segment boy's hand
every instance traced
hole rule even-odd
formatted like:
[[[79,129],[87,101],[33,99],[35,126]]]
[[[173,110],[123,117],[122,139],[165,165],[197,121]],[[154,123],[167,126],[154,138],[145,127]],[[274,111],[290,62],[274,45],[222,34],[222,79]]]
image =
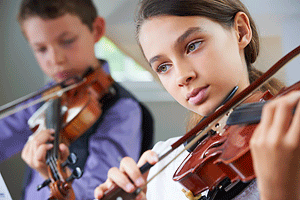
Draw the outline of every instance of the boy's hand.
[[[29,137],[27,142],[24,147],[21,154],[22,159],[32,168],[36,170],[41,174],[43,178],[47,179],[49,178],[46,160],[47,151],[53,148],[53,144],[47,143],[48,142],[52,142],[54,139],[54,130],[50,129],[46,129],[48,130],[44,130],[35,133]],[[61,154],[61,158],[63,161],[66,160],[69,154],[69,150],[67,146],[64,144],[60,144],[59,149]]]
[[[137,165],[132,158],[127,157],[123,158],[120,164],[120,168],[119,169],[115,167],[111,168],[108,172],[108,178],[105,183],[102,184],[97,187],[94,192],[94,198],[98,199],[102,198],[105,192],[112,187],[116,185],[120,187],[125,191],[129,193],[134,192],[137,187],[141,187],[145,185],[147,179],[148,173],[141,174],[139,167],[140,167],[147,162],[153,165],[153,164],[157,163],[158,159],[158,155],[154,152],[148,149],[141,157]],[[146,199],[145,194],[145,190],[139,194],[136,199]]]

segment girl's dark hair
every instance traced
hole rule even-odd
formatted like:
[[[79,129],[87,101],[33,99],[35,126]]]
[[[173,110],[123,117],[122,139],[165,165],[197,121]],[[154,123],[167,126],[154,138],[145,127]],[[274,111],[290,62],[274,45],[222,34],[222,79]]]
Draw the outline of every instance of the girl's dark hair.
[[[18,23],[22,26],[23,21],[31,17],[35,17],[36,16],[40,17],[44,19],[53,19],[61,16],[67,13],[75,15],[79,17],[83,23],[87,25],[91,31],[92,29],[93,23],[97,16],[97,12],[95,7],[93,4],[92,0],[22,0],[18,15]]]
[[[138,39],[141,27],[145,21],[151,18],[165,15],[182,16],[199,16],[206,17],[217,22],[226,28],[230,28],[234,25],[234,21],[235,15],[239,12],[243,12],[247,15],[249,19],[252,32],[252,38],[250,42],[244,50],[245,54],[245,58],[247,65],[250,83],[254,81],[264,73],[254,68],[252,65],[256,60],[259,53],[259,38],[256,26],[249,12],[245,6],[238,0],[141,0],[139,5],[138,10],[135,21],[136,29],[136,37],[138,41]],[[283,85],[279,80],[275,79],[271,79],[270,81],[261,87],[262,91],[270,90],[274,95]],[[192,127],[198,122],[201,117],[193,114],[190,126]]]

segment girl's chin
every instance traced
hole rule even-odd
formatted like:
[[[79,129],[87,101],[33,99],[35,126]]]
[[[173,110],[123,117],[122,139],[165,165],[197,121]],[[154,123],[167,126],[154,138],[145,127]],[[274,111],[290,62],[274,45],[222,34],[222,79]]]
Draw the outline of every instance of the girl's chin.
[[[211,106],[204,105],[200,105],[202,106],[197,106],[197,108],[192,109],[192,111],[197,113],[198,114],[202,116],[208,116],[213,113],[214,113],[216,109],[214,108],[209,107]]]

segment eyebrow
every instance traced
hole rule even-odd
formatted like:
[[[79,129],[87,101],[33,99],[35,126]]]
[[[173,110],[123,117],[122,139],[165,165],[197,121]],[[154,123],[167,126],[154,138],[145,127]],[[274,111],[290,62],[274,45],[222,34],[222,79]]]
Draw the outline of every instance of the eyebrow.
[[[196,32],[203,32],[204,30],[202,28],[198,27],[191,27],[183,33],[177,40],[175,44],[175,46],[176,46],[181,43],[192,34]],[[156,55],[158,56],[155,56],[150,59],[149,58],[149,63],[151,67],[151,64],[158,60],[158,59],[162,57],[161,55]]]
[[[71,34],[67,31],[62,32],[60,35],[59,34],[56,38],[56,39],[60,39],[64,37],[69,34]],[[42,45],[42,43],[38,42],[34,43],[33,44],[33,45],[38,46]]]
[[[178,44],[182,42],[192,34],[196,32],[203,32],[204,30],[202,28],[198,27],[192,27],[187,30],[177,39],[176,44]]]

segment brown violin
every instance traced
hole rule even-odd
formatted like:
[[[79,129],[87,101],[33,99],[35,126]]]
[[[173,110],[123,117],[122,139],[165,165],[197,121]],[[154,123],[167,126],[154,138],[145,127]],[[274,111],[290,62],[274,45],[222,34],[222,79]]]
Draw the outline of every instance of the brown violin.
[[[218,192],[223,191],[223,197],[226,192],[222,190],[228,191],[238,184],[241,189],[245,188],[242,185],[246,186],[256,177],[254,172],[251,154],[249,145],[251,137],[260,119],[263,105],[268,101],[296,90],[300,90],[300,82],[297,83],[287,88],[282,88],[276,96],[274,96],[268,91],[264,92],[256,92],[244,101],[243,104],[233,110],[220,119],[212,129],[208,133],[208,134],[198,145],[185,159],[174,174],[173,179],[174,181],[178,181],[183,187],[191,192],[194,197],[199,196],[203,191],[208,190],[210,191],[210,199],[214,199],[214,198]],[[244,184],[239,183],[241,180]]]
[[[44,181],[41,185],[38,186],[38,190],[48,185],[52,191],[49,199],[70,200],[75,199],[75,195],[71,185],[73,180],[82,177],[83,171],[78,167],[76,167],[72,174],[68,175],[66,172],[65,167],[71,164],[75,164],[77,159],[75,154],[71,153],[67,161],[63,162],[61,159],[58,148],[60,143],[64,143],[68,146],[82,135],[91,127],[102,114],[102,101],[112,95],[114,91],[112,89],[113,80],[110,75],[105,73],[102,68],[90,69],[82,76],[82,83],[78,84],[78,86],[61,94],[58,92],[58,96],[50,99],[29,119],[28,123],[30,127],[34,132],[43,129],[55,129],[53,148],[47,152],[46,161],[48,168],[49,179]],[[59,90],[59,87],[54,87],[43,94],[43,96],[48,96]],[[90,92],[92,88],[97,94],[93,96]],[[70,85],[70,79],[67,85]]]

